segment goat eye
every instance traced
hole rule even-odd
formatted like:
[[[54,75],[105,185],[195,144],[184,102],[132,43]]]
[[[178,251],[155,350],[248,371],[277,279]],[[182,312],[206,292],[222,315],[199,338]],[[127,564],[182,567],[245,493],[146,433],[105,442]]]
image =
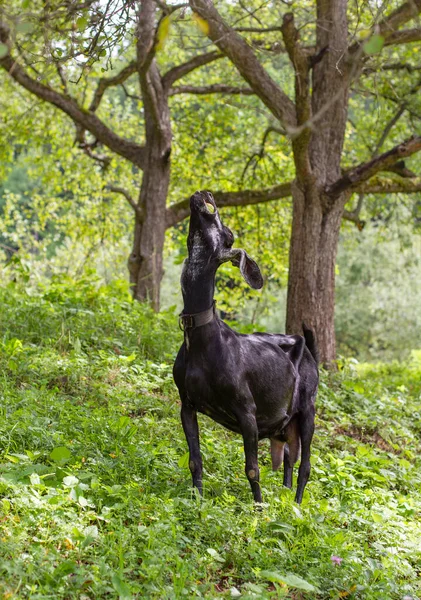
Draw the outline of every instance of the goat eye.
[[[214,214],[216,211],[215,207],[210,203],[206,202],[205,201],[205,206],[208,212],[212,214]]]

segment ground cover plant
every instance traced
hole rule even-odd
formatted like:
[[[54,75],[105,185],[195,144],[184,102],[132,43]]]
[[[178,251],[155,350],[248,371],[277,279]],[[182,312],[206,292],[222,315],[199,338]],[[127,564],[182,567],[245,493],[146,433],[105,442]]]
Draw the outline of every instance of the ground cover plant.
[[[77,282],[63,278],[45,287],[27,290],[17,282],[1,288],[0,347],[0,598],[154,598],[314,598],[415,599],[421,596],[421,512],[420,437],[421,353],[414,352],[406,364],[361,365],[348,360],[334,376],[323,373],[317,403],[317,428],[313,447],[312,474],[301,507],[293,503],[293,492],[282,488],[280,474],[271,472],[268,442],[261,442],[260,465],[265,502],[261,511],[255,511],[243,469],[242,440],[204,417],[200,419],[204,472],[204,497],[202,501],[191,491],[185,440],[179,420],[179,405],[171,374],[172,361],[181,336],[173,310],[154,315],[148,307],[131,302],[125,285],[95,286],[90,276]]]

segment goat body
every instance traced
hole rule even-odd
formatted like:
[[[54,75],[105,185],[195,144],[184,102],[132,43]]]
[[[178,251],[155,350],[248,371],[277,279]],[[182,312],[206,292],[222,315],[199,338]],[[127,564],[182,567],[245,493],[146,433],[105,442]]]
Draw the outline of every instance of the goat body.
[[[209,307],[213,299],[215,272],[221,263],[229,260],[238,265],[247,281],[255,288],[262,283],[259,269],[243,250],[232,250],[233,235],[220,221],[212,196],[206,192],[198,192],[191,199],[192,213],[189,236],[189,256],[183,269],[182,286],[185,303],[189,306],[193,317],[205,314],[204,325],[185,327],[185,340],[174,363],[174,377],[182,402],[181,417],[190,452],[189,465],[195,486],[202,492],[202,462],[200,452],[197,412],[205,414],[228,429],[243,436],[246,461],[246,471],[255,501],[261,502],[257,456],[257,442],[263,438],[271,438],[272,467],[276,470],[284,461],[284,485],[291,487],[293,466],[302,450],[296,498],[300,503],[310,470],[310,445],[314,429],[314,403],[318,382],[317,364],[303,337],[260,333],[245,335],[236,333],[215,314],[209,316]],[[202,207],[211,204],[215,209],[211,220]],[[315,347],[308,330],[306,334],[310,348]]]

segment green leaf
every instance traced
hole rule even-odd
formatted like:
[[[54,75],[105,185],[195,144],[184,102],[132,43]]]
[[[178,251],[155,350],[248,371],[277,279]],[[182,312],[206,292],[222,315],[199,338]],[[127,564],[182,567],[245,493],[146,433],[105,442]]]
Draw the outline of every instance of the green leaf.
[[[12,455],[7,454],[6,453],[5,458],[11,462],[16,464],[20,462],[18,458],[16,456],[12,456]]]
[[[8,54],[8,48],[6,44],[0,43],[0,59],[4,57]]]
[[[363,45],[364,51],[367,54],[374,54],[378,53],[382,50],[384,43],[384,37],[380,35],[375,34]]]
[[[76,25],[79,31],[83,31],[86,27],[88,23],[88,19],[84,16],[80,16],[76,21]]]
[[[283,575],[276,572],[263,570],[259,573],[260,577],[272,582],[283,583],[292,588],[307,591],[317,591],[316,587],[311,584],[297,575],[291,574]]]
[[[210,556],[215,560],[222,563],[226,561],[225,560],[216,550],[212,548],[208,548],[207,551]]]
[[[188,468],[189,464],[189,452],[187,452],[181,456],[178,461],[178,466],[181,468]]]
[[[79,483],[79,479],[76,477],[72,475],[68,476],[66,476],[63,480],[63,485],[67,487],[74,487]]]
[[[29,33],[33,31],[35,27],[34,24],[29,21],[20,21],[20,22],[16,24],[16,31],[22,33]]]
[[[111,580],[114,588],[119,595],[120,600],[127,600],[132,598],[131,590],[127,583],[123,580],[121,576],[115,573],[112,576]]]
[[[71,453],[69,449],[65,447],[58,447],[54,448],[49,457],[50,459],[59,464],[63,464],[67,462],[68,462],[71,457]]]
[[[37,485],[41,484],[41,480],[38,474],[36,473],[32,473],[30,476],[30,480],[32,485]]]

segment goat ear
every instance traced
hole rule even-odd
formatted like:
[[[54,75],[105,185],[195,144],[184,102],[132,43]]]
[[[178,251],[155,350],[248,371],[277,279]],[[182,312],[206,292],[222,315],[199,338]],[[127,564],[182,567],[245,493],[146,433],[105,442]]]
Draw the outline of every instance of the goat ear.
[[[240,250],[234,249],[233,252],[234,255],[231,259],[232,264],[240,268],[240,271],[243,277],[250,287],[257,289],[261,289],[263,286],[263,278],[261,274],[260,270],[256,262],[248,256],[248,255],[244,250]]]

